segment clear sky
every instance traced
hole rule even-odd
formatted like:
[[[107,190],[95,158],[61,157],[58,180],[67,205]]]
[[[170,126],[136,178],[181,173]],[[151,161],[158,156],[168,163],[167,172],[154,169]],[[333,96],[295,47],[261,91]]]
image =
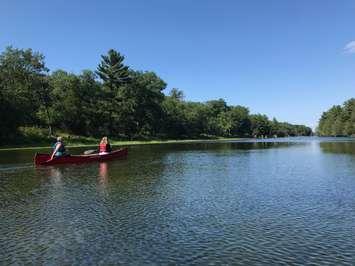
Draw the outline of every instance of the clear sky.
[[[102,55],[112,47],[126,56],[126,63],[136,70],[153,70],[168,83],[167,92],[174,87],[184,90],[187,100],[200,101],[223,98],[230,104],[248,106],[253,113],[264,113],[279,120],[315,126],[322,112],[334,104],[340,104],[351,97],[355,97],[355,35],[355,1],[351,0],[218,0],[117,0],[77,1],[1,0],[0,5],[0,51],[9,45],[19,48],[31,48],[46,55],[47,66],[52,70],[59,68],[77,73],[84,69],[95,69]]]

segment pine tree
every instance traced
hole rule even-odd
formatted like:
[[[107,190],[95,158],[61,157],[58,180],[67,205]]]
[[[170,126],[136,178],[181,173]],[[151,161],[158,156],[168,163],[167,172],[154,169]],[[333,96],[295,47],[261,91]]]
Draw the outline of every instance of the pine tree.
[[[111,91],[129,82],[130,81],[129,72],[129,67],[124,65],[123,62],[125,57],[118,52],[113,49],[109,50],[107,55],[102,55],[102,60],[98,67],[96,72],[103,81],[105,86],[107,86]]]

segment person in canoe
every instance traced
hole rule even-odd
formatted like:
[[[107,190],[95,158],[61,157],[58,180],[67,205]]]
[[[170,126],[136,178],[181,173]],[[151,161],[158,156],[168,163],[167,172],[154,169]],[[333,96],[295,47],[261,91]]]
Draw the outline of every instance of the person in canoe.
[[[62,137],[57,137],[57,141],[53,146],[53,152],[51,156],[51,160],[55,157],[60,157],[66,155],[66,149],[62,139]]]
[[[99,154],[102,155],[110,153],[112,150],[107,137],[103,137],[100,142],[99,147]]]

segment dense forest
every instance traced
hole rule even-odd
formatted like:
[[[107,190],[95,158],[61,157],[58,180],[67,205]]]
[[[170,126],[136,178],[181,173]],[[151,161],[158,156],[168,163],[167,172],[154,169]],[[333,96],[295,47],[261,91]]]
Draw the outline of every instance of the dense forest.
[[[333,106],[327,111],[323,113],[320,119],[317,131],[317,134],[321,136],[355,136],[355,98],[352,98],[344,103],[342,106],[338,105]]]
[[[125,65],[124,58],[120,53],[114,50],[109,50],[107,54],[102,56],[96,71],[84,70],[79,74],[70,73],[63,70],[49,71],[45,64],[43,55],[30,49],[19,49],[8,47],[0,54],[0,143],[5,141],[14,136],[20,127],[30,127],[47,128],[49,135],[55,134],[56,129],[72,134],[97,137],[105,135],[119,139],[167,139],[204,138],[217,136],[224,137],[256,137],[309,135],[313,133],[309,127],[270,120],[266,115],[258,114],[250,114],[248,108],[241,106],[229,106],[223,99],[213,100],[202,103],[185,100],[183,91],[173,88],[167,95],[162,92],[166,89],[167,84],[153,72],[136,71]]]

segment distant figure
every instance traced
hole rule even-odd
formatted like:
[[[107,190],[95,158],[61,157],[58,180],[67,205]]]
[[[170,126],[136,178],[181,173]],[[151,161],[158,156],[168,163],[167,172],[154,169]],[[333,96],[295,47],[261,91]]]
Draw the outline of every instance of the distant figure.
[[[99,145],[99,154],[102,155],[107,154],[112,151],[112,150],[107,137],[103,137]]]
[[[55,157],[60,157],[66,155],[66,149],[64,144],[62,140],[62,137],[57,137],[57,141],[53,146],[53,152],[51,156],[51,160]]]

